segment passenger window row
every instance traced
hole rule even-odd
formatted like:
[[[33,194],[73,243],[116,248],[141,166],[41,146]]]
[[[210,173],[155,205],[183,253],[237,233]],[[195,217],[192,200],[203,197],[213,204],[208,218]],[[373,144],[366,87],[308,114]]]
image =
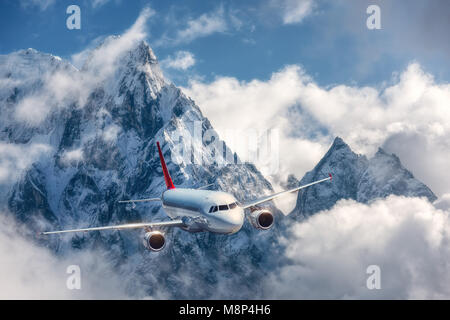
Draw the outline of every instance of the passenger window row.
[[[228,205],[225,205],[213,206],[210,208],[209,213],[215,212],[218,211],[222,211],[234,209],[236,206],[237,208],[237,203],[235,202]]]

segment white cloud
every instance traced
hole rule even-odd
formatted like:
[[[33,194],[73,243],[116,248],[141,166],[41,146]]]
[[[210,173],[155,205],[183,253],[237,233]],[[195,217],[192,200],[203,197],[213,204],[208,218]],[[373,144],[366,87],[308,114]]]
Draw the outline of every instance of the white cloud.
[[[47,155],[52,149],[49,145],[40,143],[34,143],[27,145],[8,143],[0,142],[0,184],[7,183],[7,184],[15,182],[19,178],[20,174],[34,162],[38,160],[41,155]]]
[[[194,55],[190,52],[186,51],[179,51],[175,53],[174,57],[170,56],[165,59],[161,61],[161,65],[170,68],[174,69],[185,70],[191,67],[196,63]]]
[[[231,77],[220,77],[211,83],[205,83],[195,80],[191,81],[188,88],[183,89],[188,96],[192,97],[212,123],[213,126],[232,149],[238,153],[242,160],[247,160],[249,137],[262,134],[267,130],[277,129],[279,134],[279,143],[278,147],[279,155],[280,173],[285,176],[289,173],[296,172],[304,172],[324,154],[326,145],[303,138],[289,136],[291,129],[289,108],[297,103],[302,94],[300,89],[309,79],[298,66],[288,66],[278,72],[274,73],[268,81],[253,80],[249,82],[243,82]],[[261,157],[260,161],[256,163],[263,173],[273,173],[270,163],[262,163],[267,158]],[[303,123],[299,122],[294,129],[300,128]]]
[[[119,133],[120,133],[121,129],[118,125],[112,124],[110,125],[104,129],[102,136],[105,141],[108,142],[115,142]]]
[[[45,98],[38,94],[38,95],[29,96],[22,99],[18,104],[16,108],[16,118],[19,120],[26,121],[32,124],[38,124],[42,122],[47,116],[52,107],[48,104]]]
[[[106,39],[107,37],[103,35],[102,35],[93,39],[88,46],[88,47],[81,51],[76,53],[72,54],[70,58],[70,61],[76,68],[81,69],[88,58],[92,53],[96,47],[100,46]]]
[[[228,25],[224,16],[224,11],[222,7],[213,12],[203,14],[197,18],[193,19],[189,19],[186,23],[186,27],[182,29],[177,31],[173,39],[171,39],[164,37],[160,42],[163,44],[170,44],[175,45],[189,43],[196,39],[208,36],[215,33],[220,33],[224,32],[228,29]]]
[[[446,160],[450,155],[450,84],[437,84],[431,75],[424,72],[418,64],[411,64],[392,85],[382,89],[367,87],[350,87],[341,85],[328,89],[319,87],[316,83],[309,83],[303,88],[304,92],[299,100],[303,108],[308,112],[332,133],[343,136],[358,152],[373,153],[379,145],[383,145],[387,150],[398,154],[405,165],[436,192],[442,194],[450,191],[448,181],[450,177],[447,167]]]
[[[227,129],[241,130],[278,128],[280,132],[280,173],[284,176],[288,173],[293,173],[300,177],[318,162],[335,136],[341,136],[357,152],[371,154],[380,146],[384,146],[389,152],[397,153],[405,166],[439,195],[450,192],[450,173],[447,162],[450,157],[450,85],[436,83],[431,75],[424,72],[418,64],[413,63],[402,73],[391,80],[392,84],[380,88],[339,85],[328,87],[321,87],[316,83],[297,66],[288,66],[272,75],[268,81],[253,80],[246,83],[230,77],[218,77],[209,84],[195,79],[183,90],[193,98],[218,131],[224,137]],[[230,146],[239,152],[239,143],[230,142]]]
[[[298,223],[292,226],[293,237],[286,241],[286,249],[285,254],[291,263],[274,271],[266,283],[268,298],[303,299],[381,299],[450,299],[450,213],[435,209],[426,199],[397,197],[393,196],[367,205],[347,200],[341,201],[329,211],[318,213],[302,223]],[[368,265],[378,265],[381,270],[381,290],[368,290],[366,284],[368,276],[366,272]]]
[[[55,2],[55,0],[20,0],[20,2],[23,8],[35,7],[39,7],[41,9],[39,10],[45,11],[48,7],[52,6]]]
[[[302,22],[304,19],[306,17],[312,13],[315,6],[315,0],[272,0],[272,6],[279,8],[281,13],[284,24],[294,24]]]
[[[439,209],[443,210],[450,211],[450,193],[445,193],[447,194],[444,194],[433,203],[434,206]]]
[[[143,40],[147,37],[146,24],[149,18],[155,14],[155,11],[149,7],[145,7],[141,12],[134,24],[119,37],[109,38],[99,47],[94,50],[83,51],[74,55],[73,58],[79,63],[78,59],[81,57],[89,57],[88,64],[91,75],[96,74],[98,79],[104,79],[112,74],[117,68],[117,60]]]
[[[82,148],[77,148],[79,149],[76,149],[64,152],[62,156],[62,161],[66,163],[66,164],[77,163],[83,160],[84,156]]]
[[[81,82],[80,75],[75,72],[75,69],[62,69],[54,72],[50,70],[45,74],[40,77],[43,83],[42,88],[31,94],[26,96],[18,102],[14,116],[16,120],[23,121],[31,125],[36,126],[43,122],[51,112],[69,104],[69,103],[77,100],[83,104],[89,93],[87,89],[83,86],[84,82]]]
[[[0,218],[0,299],[119,299],[127,298],[125,291],[123,278],[118,277],[103,257],[103,252],[85,251],[76,253],[72,252],[69,256],[59,257],[54,256],[47,248],[34,244],[35,235],[30,234],[25,228],[19,227],[1,213]],[[81,270],[81,290],[69,290],[66,285],[68,277],[67,268],[71,265],[78,265]]]

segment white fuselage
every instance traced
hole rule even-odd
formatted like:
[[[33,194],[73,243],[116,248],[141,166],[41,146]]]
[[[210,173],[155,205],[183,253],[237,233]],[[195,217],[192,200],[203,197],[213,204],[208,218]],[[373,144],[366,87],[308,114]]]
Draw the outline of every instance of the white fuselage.
[[[226,192],[205,190],[176,188],[167,190],[162,195],[162,201],[165,212],[173,219],[182,219],[188,222],[189,226],[183,229],[191,232],[208,231],[216,233],[231,234],[240,230],[244,222],[244,209],[239,206],[237,201],[234,196]]]

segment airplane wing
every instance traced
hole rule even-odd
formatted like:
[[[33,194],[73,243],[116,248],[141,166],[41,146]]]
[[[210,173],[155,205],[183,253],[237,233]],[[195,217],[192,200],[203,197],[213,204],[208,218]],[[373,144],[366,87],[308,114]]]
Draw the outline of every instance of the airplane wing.
[[[148,199],[143,199],[127,200],[123,200],[117,201],[120,203],[127,203],[144,202],[157,201],[161,201],[161,198],[146,198]]]
[[[245,209],[248,208],[252,207],[257,205],[274,199],[282,195],[289,193],[296,192],[300,190],[308,187],[325,181],[332,180],[332,176],[333,175],[329,174],[329,177],[301,186],[288,190],[276,193],[265,197],[241,204],[241,207]]]
[[[109,230],[114,230],[133,229],[151,227],[149,228],[158,227],[180,227],[185,225],[181,220],[172,220],[170,221],[155,222],[147,223],[134,223],[126,224],[111,226],[96,227],[88,228],[72,229],[68,230],[54,231],[43,232],[40,234],[44,235],[55,234],[75,232],[86,232],[90,231]]]

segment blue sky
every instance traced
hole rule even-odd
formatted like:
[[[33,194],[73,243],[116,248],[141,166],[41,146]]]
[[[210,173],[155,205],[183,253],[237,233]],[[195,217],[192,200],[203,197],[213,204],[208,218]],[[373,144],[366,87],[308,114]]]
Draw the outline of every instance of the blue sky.
[[[71,55],[81,51],[107,35],[120,34],[130,27],[144,7],[150,7],[155,13],[147,22],[148,41],[161,61],[182,51],[189,52],[195,60],[194,64],[185,69],[173,69],[168,76],[177,84],[184,85],[189,78],[198,77],[210,81],[217,76],[228,76],[247,81],[255,78],[263,80],[270,78],[271,74],[287,65],[298,64],[321,85],[350,84],[383,86],[384,81],[389,81],[393,72],[402,72],[411,61],[419,62],[424,69],[434,75],[437,81],[449,81],[449,59],[450,51],[446,32],[449,28],[449,2],[444,0],[419,1],[341,0],[332,1],[312,0],[206,1],[191,0],[175,1],[153,1],[95,0],[91,1],[19,0],[3,0],[0,5],[0,53],[4,54],[17,50],[30,47],[70,59]],[[66,25],[66,9],[72,3],[81,7],[81,30],[67,30]],[[381,30],[369,30],[366,26],[366,8],[371,4],[378,4],[381,10]],[[181,32],[197,22],[202,23],[197,35],[187,36]],[[179,34],[184,35],[184,39],[176,38]]]

